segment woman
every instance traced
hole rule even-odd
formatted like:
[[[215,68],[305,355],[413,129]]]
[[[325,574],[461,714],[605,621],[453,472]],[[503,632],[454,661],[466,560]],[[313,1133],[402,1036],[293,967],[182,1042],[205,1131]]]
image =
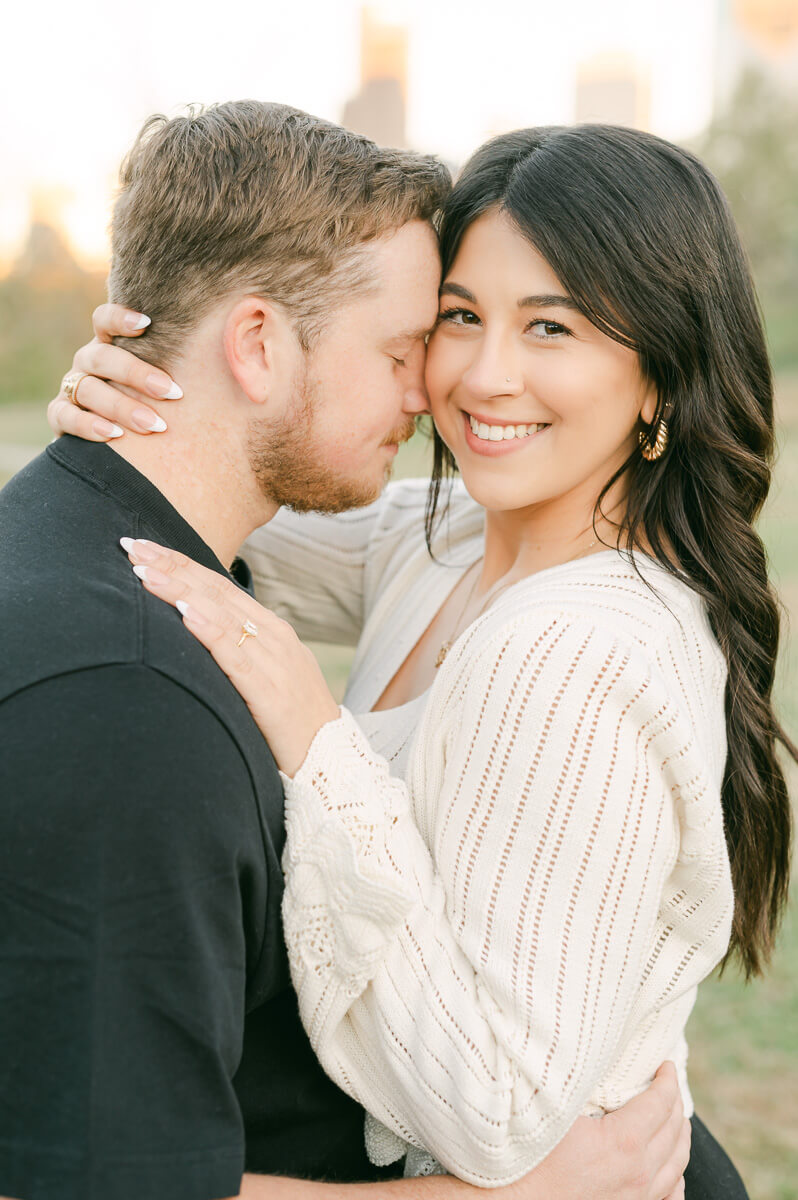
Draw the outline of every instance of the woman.
[[[385,1162],[407,1152],[410,1173],[445,1168],[484,1187],[511,1181],[540,1161],[580,1114],[615,1108],[644,1085],[664,1057],[674,1057],[687,1104],[685,1025],[701,978],[732,954],[753,975],[767,958],[787,888],[790,817],[775,742],[794,754],[770,707],[779,618],[753,522],[767,494],[772,440],[771,377],[750,278],[731,219],[714,180],[692,156],[645,133],[595,126],[522,131],[490,141],[467,165],[443,214],[441,314],[428,351],[427,380],[435,431],[435,470],[424,530],[425,489],[401,484],[358,520],[282,516],[250,541],[262,600],[277,606],[268,565],[294,557],[277,585],[284,611],[315,610],[327,600],[329,624],[361,641],[343,710],[330,697],[315,663],[286,626],[232,586],[220,602],[201,569],[148,544],[128,546],[146,587],[174,604],[245,697],[284,773],[287,809],[285,929],[303,1020],[325,1069],[373,1115],[367,1133],[374,1158]],[[456,489],[441,521],[441,480],[455,461],[469,495]],[[323,580],[307,595],[307,565],[324,553]]]

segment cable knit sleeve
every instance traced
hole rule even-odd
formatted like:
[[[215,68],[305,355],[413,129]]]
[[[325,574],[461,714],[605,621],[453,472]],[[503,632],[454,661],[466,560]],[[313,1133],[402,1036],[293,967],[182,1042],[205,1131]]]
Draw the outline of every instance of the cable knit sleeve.
[[[521,1177],[549,1152],[583,1110],[614,1106],[606,1082],[658,1006],[673,1004],[722,957],[729,928],[723,901],[688,904],[694,880],[709,893],[724,869],[722,819],[679,704],[649,652],[583,616],[542,610],[495,629],[488,613],[451,652],[432,688],[405,782],[392,777],[348,712],[321,729],[295,779],[284,779],[287,797],[285,931],[300,1011],[315,1051],[331,1076],[395,1133],[430,1152],[451,1172],[480,1186],[494,1186]],[[657,1044],[654,1060],[634,1050],[624,1085],[639,1091],[665,1056]]]

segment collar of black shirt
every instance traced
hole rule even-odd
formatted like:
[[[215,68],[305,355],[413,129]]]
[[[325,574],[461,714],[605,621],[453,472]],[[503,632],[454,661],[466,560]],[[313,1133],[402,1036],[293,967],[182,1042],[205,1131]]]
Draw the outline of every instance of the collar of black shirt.
[[[138,519],[138,524],[146,526],[151,539],[180,552],[209,568],[231,578],[243,589],[254,595],[251,571],[243,558],[235,558],[229,572],[207,544],[180,514],[154,484],[104,443],[95,443],[64,435],[48,446],[47,453],[56,463],[77,475],[99,491],[110,496],[129,509]],[[143,530],[135,530],[135,536],[144,536]]]

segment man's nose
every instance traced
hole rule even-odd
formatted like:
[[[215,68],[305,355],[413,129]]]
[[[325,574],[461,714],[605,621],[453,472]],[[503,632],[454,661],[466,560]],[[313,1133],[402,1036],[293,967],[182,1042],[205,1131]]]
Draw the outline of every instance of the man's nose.
[[[403,411],[407,413],[416,415],[430,412],[429,400],[425,385],[421,382],[418,386],[410,386],[405,390],[403,406]]]
[[[414,414],[419,414],[429,412],[429,399],[426,387],[424,375],[426,359],[426,348],[425,344],[420,344],[413,349],[407,360],[408,376],[406,382],[403,406],[403,411]]]

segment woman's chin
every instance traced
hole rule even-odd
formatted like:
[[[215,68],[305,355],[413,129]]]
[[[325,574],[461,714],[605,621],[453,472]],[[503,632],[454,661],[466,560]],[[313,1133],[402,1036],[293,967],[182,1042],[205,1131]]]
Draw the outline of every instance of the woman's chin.
[[[520,511],[552,498],[547,489],[540,486],[540,481],[536,481],[535,486],[530,486],[528,481],[523,482],[498,476],[493,472],[490,478],[482,471],[470,469],[467,465],[465,471],[460,466],[460,476],[469,495],[488,512],[503,512]]]

